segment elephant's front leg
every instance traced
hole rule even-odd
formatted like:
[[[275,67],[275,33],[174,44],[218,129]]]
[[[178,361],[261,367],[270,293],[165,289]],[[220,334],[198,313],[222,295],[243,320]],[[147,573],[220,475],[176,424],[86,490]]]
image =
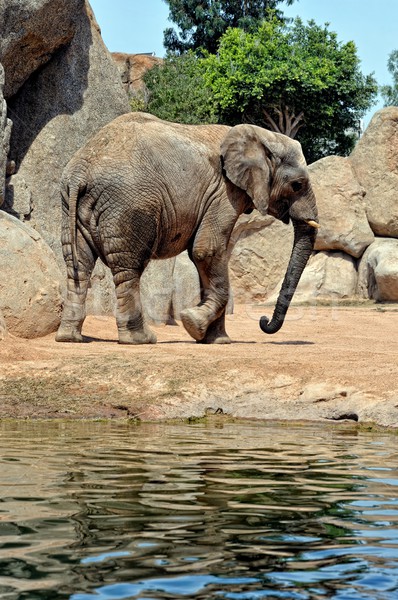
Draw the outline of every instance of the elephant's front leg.
[[[225,311],[229,296],[228,263],[226,253],[221,253],[217,255],[209,257],[202,257],[200,253],[194,249],[193,254],[193,258],[198,270],[201,282],[202,292],[202,299],[200,303],[197,307],[187,309],[181,312],[181,318],[184,326],[190,335],[199,342],[204,343],[230,343],[231,341],[225,329]]]
[[[156,343],[157,339],[155,334],[151,330],[144,322],[143,312],[141,303],[139,282],[141,273],[133,270],[120,271],[113,276],[116,292],[117,305],[116,316],[118,330],[119,344],[149,344]]]

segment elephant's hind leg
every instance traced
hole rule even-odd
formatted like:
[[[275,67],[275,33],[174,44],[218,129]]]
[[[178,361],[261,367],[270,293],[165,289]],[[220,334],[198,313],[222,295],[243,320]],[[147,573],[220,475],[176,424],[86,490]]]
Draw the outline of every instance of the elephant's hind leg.
[[[81,332],[86,313],[85,310],[85,303],[90,277],[96,261],[96,257],[88,245],[79,234],[78,237],[78,269],[76,273],[72,263],[71,246],[63,243],[64,256],[67,270],[67,294],[64,306],[60,325],[55,338],[59,342],[84,342]]]
[[[120,344],[149,344],[156,343],[157,339],[153,331],[145,324],[140,296],[140,288],[139,283],[141,274],[141,270],[125,269],[127,270],[119,270],[113,274],[115,283],[117,303],[117,312],[116,317]]]
[[[156,335],[145,323],[140,295],[140,278],[151,256],[153,247],[156,240],[157,230],[155,218],[142,212],[135,211],[131,213],[123,212],[121,222],[123,226],[110,237],[108,232],[104,233],[103,240],[106,236],[105,251],[108,265],[112,272],[116,293],[116,319],[120,344],[152,344],[157,342]]]

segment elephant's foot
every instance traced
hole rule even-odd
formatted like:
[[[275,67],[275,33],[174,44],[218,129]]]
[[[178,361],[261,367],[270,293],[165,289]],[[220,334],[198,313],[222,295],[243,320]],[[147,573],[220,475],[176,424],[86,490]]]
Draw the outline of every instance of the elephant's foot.
[[[225,330],[225,326],[224,322],[225,314],[223,316],[211,323],[207,330],[205,335],[203,339],[197,342],[204,344],[228,344],[233,343]]]
[[[79,328],[67,326],[61,324],[56,334],[55,339],[58,342],[63,342],[82,343],[84,340]]]
[[[137,330],[131,330],[127,329],[121,330],[119,328],[119,344],[130,344],[134,345],[147,344],[154,344],[157,342],[157,338],[154,332],[153,332],[146,326],[145,329]]]
[[[206,335],[202,340],[198,340],[197,343],[206,344],[231,344],[232,342],[231,338],[226,333],[223,335],[209,335],[211,336]]]
[[[206,314],[202,307],[197,307],[195,308],[189,308],[184,310],[180,313],[180,317],[183,324],[187,332],[198,342],[202,341],[205,337],[209,322]]]

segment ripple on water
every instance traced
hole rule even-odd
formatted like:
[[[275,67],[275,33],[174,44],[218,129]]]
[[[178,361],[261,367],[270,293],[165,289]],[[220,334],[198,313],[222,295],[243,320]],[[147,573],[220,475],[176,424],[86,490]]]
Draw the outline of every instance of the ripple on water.
[[[362,433],[352,427],[280,426],[267,424],[159,425],[134,426],[106,423],[37,423],[0,423],[0,597],[9,600],[83,600],[192,598],[249,600],[267,598],[301,599],[334,598],[341,600],[398,599],[398,465],[395,435]]]

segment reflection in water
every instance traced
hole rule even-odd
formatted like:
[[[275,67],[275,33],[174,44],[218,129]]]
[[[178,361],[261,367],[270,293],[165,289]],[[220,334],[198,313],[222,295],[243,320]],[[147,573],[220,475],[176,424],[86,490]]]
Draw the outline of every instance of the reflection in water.
[[[384,600],[398,597],[398,458],[395,435],[360,433],[350,427],[335,428],[280,426],[267,424],[183,425],[130,425],[94,423],[7,423],[0,424],[0,598],[15,600],[69,599],[73,600],[172,599],[180,598],[244,600],[279,598],[297,600],[323,598]]]

